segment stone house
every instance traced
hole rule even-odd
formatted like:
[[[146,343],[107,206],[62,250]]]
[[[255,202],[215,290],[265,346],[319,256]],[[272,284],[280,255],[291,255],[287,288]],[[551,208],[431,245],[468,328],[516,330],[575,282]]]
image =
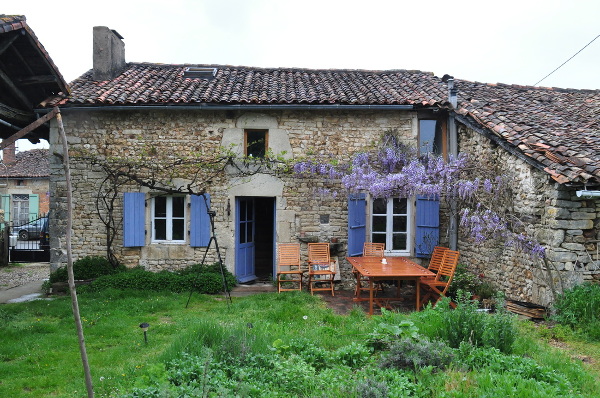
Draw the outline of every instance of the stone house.
[[[49,210],[49,162],[47,149],[36,149],[16,153],[14,144],[3,150],[3,156],[2,163],[5,167],[0,167],[0,193],[2,200],[2,210],[4,210],[4,220],[14,225],[21,225],[47,214]]]
[[[203,65],[170,65],[146,63],[126,63],[122,36],[106,27],[94,27],[94,68],[71,83],[71,94],[48,103],[59,106],[72,153],[93,153],[102,158],[147,156],[148,161],[166,155],[182,157],[216,152],[221,146],[258,159],[266,149],[296,159],[308,154],[344,157],[369,147],[391,128],[406,145],[421,146],[433,141],[432,150],[444,155],[465,152],[494,159],[514,175],[516,201],[531,230],[548,248],[549,259],[570,284],[596,277],[598,201],[576,196],[578,191],[595,189],[600,182],[600,157],[598,153],[598,92],[490,85],[437,77],[429,73],[402,70],[382,71],[283,69]],[[339,263],[341,283],[353,283],[345,256],[357,253],[363,240],[373,240],[372,216],[399,220],[384,235],[389,255],[417,257],[427,256],[419,249],[424,230],[439,235],[440,243],[460,249],[464,264],[487,275],[513,299],[543,303],[550,301],[545,282],[528,257],[496,245],[475,246],[455,232],[449,233],[448,221],[439,215],[439,204],[411,198],[392,198],[379,202],[361,194],[342,199],[316,195],[309,182],[271,173],[258,173],[241,178],[231,174],[213,179],[207,189],[214,215],[218,241],[227,268],[243,282],[272,276],[276,242],[338,241],[331,247]],[[175,269],[199,262],[206,251],[211,226],[202,199],[195,195],[165,195],[151,188],[129,185],[121,187],[114,214],[119,226],[113,248],[119,260],[130,266],[143,266],[150,270]],[[106,226],[99,220],[96,210],[106,176],[101,168],[74,155],[71,160],[75,210],[73,238],[74,258],[106,254]],[[51,266],[64,264],[64,180],[60,157],[51,157]],[[61,152],[56,123],[52,122],[49,142],[54,152]],[[184,185],[192,179],[177,177],[173,184]],[[208,255],[215,260],[213,248]]]

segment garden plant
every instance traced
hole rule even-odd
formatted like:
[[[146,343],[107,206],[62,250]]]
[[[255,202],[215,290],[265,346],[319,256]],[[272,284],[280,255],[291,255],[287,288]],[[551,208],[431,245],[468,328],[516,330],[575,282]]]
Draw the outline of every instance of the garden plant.
[[[78,294],[96,397],[226,397],[237,396],[260,397],[531,397],[595,397],[600,385],[596,376],[579,361],[571,359],[536,339],[530,328],[509,314],[489,314],[476,311],[469,301],[460,300],[454,311],[442,303],[417,313],[403,314],[383,310],[381,316],[370,317],[357,307],[347,315],[337,315],[317,297],[304,292],[264,293],[235,299],[229,307],[221,296],[197,295],[186,309],[187,294],[145,289],[116,289],[112,287]],[[7,305],[0,308],[0,331],[4,340],[0,350],[0,396],[46,397],[51,396],[77,397],[85,394],[68,298],[59,298]],[[145,343],[140,323],[149,324]],[[449,327],[456,329],[456,333],[444,332]]]

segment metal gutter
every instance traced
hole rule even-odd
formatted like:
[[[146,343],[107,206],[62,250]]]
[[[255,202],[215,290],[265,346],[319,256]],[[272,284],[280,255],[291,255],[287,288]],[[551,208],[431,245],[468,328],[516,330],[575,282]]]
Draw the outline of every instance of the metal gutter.
[[[100,111],[143,110],[172,110],[176,109],[183,110],[206,110],[210,111],[253,110],[411,110],[415,109],[415,105],[358,105],[336,104],[327,105],[297,104],[288,105],[282,104],[268,104],[264,105],[238,104],[224,105],[198,104],[196,105],[108,105],[98,106],[94,105],[82,106],[60,106],[61,112],[78,111]],[[49,112],[51,108],[46,108],[42,109],[36,109],[36,112],[44,113]],[[438,107],[428,107],[432,109]]]
[[[18,131],[20,131],[22,128],[12,124],[2,119],[0,119],[0,124],[1,124],[14,129]]]

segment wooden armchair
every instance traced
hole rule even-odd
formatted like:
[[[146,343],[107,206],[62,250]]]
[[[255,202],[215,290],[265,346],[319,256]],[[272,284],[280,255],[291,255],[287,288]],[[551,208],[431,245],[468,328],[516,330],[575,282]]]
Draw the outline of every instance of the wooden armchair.
[[[452,281],[457,265],[460,252],[447,249],[444,253],[440,266],[435,278],[429,279],[421,278],[420,284],[421,290],[425,293],[421,301],[423,305],[432,300],[434,306],[441,298],[446,296],[446,293]],[[449,303],[452,308],[456,308],[456,304],[452,302]]]
[[[384,257],[385,244],[381,243],[365,242],[363,246],[363,257]],[[353,269],[356,279],[355,296],[359,298],[361,291],[369,291],[369,282],[367,278],[362,277],[360,273]],[[383,290],[381,284],[377,283],[375,287],[374,287],[377,292]]]
[[[300,255],[300,245],[292,243],[279,243],[277,249],[277,282],[278,292],[285,291],[302,290],[303,271],[301,266]],[[293,287],[282,287],[282,285],[290,285]]]
[[[335,268],[335,264],[331,262],[330,255],[329,243],[308,243],[308,264],[309,288],[312,295],[316,291],[331,291],[332,296],[334,296],[334,280],[336,272]],[[327,287],[317,287],[316,284],[323,284]]]

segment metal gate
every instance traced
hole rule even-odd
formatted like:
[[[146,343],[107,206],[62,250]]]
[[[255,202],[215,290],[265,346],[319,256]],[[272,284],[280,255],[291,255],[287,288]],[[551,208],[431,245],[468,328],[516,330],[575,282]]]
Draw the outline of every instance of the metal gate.
[[[49,261],[48,228],[48,217],[46,216],[21,224],[15,224],[10,228],[9,245],[9,262],[45,262]]]

